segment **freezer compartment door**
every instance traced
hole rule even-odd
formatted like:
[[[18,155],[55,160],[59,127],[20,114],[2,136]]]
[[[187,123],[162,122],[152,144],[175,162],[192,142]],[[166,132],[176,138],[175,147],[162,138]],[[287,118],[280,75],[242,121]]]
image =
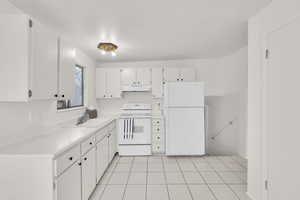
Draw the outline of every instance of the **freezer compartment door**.
[[[205,155],[205,139],[204,116],[204,108],[170,108],[166,110],[166,154],[170,156],[174,155]]]
[[[165,84],[165,107],[204,107],[204,83],[202,82],[183,82],[177,83],[169,82]]]

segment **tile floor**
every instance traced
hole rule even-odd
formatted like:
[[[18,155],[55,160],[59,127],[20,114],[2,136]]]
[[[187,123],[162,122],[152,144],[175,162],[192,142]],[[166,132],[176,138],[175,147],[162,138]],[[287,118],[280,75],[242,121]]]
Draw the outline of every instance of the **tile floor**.
[[[247,181],[247,161],[241,158],[234,156],[216,156],[194,157],[177,157],[152,156],[148,157],[116,157],[98,185],[90,200],[250,200],[245,193]]]

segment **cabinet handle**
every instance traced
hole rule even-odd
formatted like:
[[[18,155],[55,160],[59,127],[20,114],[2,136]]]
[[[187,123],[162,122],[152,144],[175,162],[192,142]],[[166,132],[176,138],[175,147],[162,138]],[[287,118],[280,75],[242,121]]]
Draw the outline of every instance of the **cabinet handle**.
[[[80,166],[83,164],[81,162],[77,164]]]
[[[180,80],[183,81],[183,79]]]
[[[56,94],[53,96],[56,98],[59,96]]]
[[[179,78],[177,78],[177,81],[179,81]]]
[[[87,159],[85,156],[84,160],[86,161]]]
[[[88,144],[93,145],[93,143],[91,142]]]
[[[73,159],[73,157],[69,157],[69,160],[72,161]]]
[[[66,96],[63,94],[62,97],[63,98]]]

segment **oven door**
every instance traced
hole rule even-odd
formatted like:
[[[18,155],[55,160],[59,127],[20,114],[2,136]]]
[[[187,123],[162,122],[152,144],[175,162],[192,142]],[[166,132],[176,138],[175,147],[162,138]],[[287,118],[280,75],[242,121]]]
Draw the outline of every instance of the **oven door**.
[[[119,131],[119,144],[122,145],[147,145],[151,144],[151,118],[147,117],[123,117],[125,118],[120,118],[119,123],[120,130]]]

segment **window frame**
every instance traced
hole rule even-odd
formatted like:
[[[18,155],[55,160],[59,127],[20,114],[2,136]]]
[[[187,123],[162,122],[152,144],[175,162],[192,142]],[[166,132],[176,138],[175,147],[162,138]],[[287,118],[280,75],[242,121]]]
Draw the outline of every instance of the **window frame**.
[[[85,107],[85,67],[82,66],[78,64],[75,64],[75,68],[80,68],[82,73],[81,74],[82,93],[81,96],[82,94],[82,103],[81,105],[77,105],[63,108],[58,108],[57,106],[57,111],[65,111],[72,110],[81,109]],[[65,100],[67,104],[70,104],[71,100],[72,99],[67,99]],[[59,101],[58,99],[57,103]]]

